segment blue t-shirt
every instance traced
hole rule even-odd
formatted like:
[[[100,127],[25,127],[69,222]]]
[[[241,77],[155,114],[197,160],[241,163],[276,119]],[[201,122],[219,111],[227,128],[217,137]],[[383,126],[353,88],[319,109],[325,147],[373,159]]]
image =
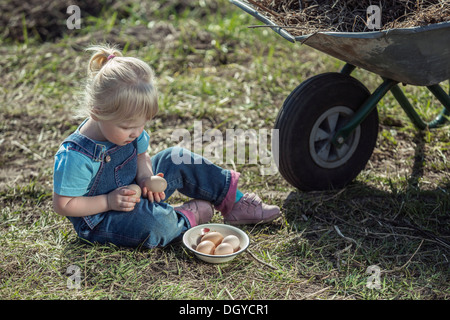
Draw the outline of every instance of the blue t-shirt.
[[[100,167],[100,163],[79,152],[72,150],[68,150],[67,145],[62,144],[60,147],[55,156],[54,172],[53,177],[53,191],[58,195],[74,197],[81,196],[88,194],[91,186]],[[137,139],[137,153],[140,154],[146,152],[149,145],[149,136],[145,129]],[[94,141],[98,144],[104,145],[107,151],[108,150],[116,145],[107,141]]]

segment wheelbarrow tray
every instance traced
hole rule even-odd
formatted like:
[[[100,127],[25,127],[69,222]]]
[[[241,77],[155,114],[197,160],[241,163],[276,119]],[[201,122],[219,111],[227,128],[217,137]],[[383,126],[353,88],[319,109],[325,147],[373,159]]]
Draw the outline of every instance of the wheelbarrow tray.
[[[285,28],[278,26],[271,20],[247,3],[240,0],[228,0],[232,3],[259,20],[286,39],[292,42],[300,42],[343,61],[377,74],[385,78],[391,79],[401,83],[419,86],[428,86],[437,84],[450,78],[450,22],[446,22],[420,27],[392,29],[380,31],[362,32],[321,32],[300,36],[294,36]]]

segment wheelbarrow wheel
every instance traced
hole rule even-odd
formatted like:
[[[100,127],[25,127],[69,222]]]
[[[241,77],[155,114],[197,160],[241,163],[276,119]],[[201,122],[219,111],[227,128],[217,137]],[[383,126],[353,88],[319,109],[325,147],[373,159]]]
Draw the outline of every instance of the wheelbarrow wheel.
[[[378,115],[376,107],[368,116],[350,135],[339,148],[331,143],[334,134],[348,122],[356,111],[371,94],[364,85],[351,76],[338,73],[325,73],[313,77],[300,84],[286,99],[276,119],[275,128],[279,130],[279,152],[278,167],[281,174],[290,184],[303,191],[336,189],[344,187],[356,177],[364,168],[372,153],[376,143],[378,132]]]

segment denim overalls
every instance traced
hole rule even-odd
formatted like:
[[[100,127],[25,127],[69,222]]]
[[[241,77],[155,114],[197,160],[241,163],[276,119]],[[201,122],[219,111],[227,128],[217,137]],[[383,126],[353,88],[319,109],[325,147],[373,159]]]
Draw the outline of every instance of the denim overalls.
[[[146,198],[141,197],[141,201],[137,203],[133,211],[128,212],[116,211],[110,211],[83,217],[68,217],[73,224],[79,237],[93,243],[112,243],[118,246],[134,247],[141,246],[150,248],[164,246],[177,239],[189,228],[195,225],[194,221],[181,212],[175,211],[173,207],[164,202],[151,202]],[[174,147],[162,151],[152,157],[152,165],[154,174],[163,173],[168,185],[165,192],[166,200],[177,190],[188,197],[210,201],[223,214],[230,210],[234,201],[239,173],[218,167],[200,156],[180,147]],[[77,131],[69,136],[63,143],[68,144],[70,150],[80,152],[92,159],[100,162],[100,169],[95,177],[89,192],[86,196],[94,196],[108,193],[120,187],[134,183],[137,171],[137,149],[136,140],[124,146],[115,146],[107,150],[101,145],[83,135],[79,131],[81,124]],[[185,160],[176,165],[173,160],[174,155]]]

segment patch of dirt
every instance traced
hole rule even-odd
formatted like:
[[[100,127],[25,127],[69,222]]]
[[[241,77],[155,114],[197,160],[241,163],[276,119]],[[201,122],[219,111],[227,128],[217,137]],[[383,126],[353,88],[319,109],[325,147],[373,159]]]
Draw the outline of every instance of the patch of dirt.
[[[116,21],[129,18],[131,14],[149,19],[156,11],[171,10],[175,14],[179,14],[185,11],[199,9],[199,0],[185,0],[181,1],[171,0],[166,1],[162,4],[157,2],[149,1],[141,2],[138,7],[135,6],[136,2],[132,0],[115,1],[111,0],[92,1],[86,0],[79,0],[75,2],[71,0],[50,0],[46,1],[34,0],[25,1],[17,0],[0,0],[0,30],[4,30],[0,34],[3,38],[24,41],[26,34],[36,36],[43,41],[54,41],[69,33],[66,22],[73,12],[66,13],[68,7],[75,4],[79,7],[82,21],[87,21],[89,17],[100,17],[106,11],[116,14]],[[132,39],[141,42],[166,40],[167,36],[174,33],[172,29],[162,22],[148,28],[144,26],[124,31]],[[206,3],[211,13],[220,9],[216,2]],[[99,34],[85,36],[86,38],[79,41],[98,39]]]
[[[51,182],[45,174],[44,176],[44,171],[52,168],[53,155],[56,151],[60,142],[61,136],[68,128],[68,122],[62,120],[64,116],[49,118],[45,116],[32,116],[25,114],[16,115],[5,113],[0,113],[0,133],[2,138],[0,140],[0,191],[18,185],[27,185],[32,181],[36,181],[42,186],[51,190]]]
[[[433,190],[444,187],[450,182],[450,173],[446,170],[440,169],[444,167],[448,168],[446,161],[450,156],[450,150],[443,148],[435,150],[435,145],[437,141],[431,141],[427,142],[425,138],[427,132],[418,131],[413,134],[403,132],[392,127],[381,125],[376,147],[365,169],[367,171],[375,171],[377,176],[387,178],[406,178],[409,184],[416,186],[420,183],[421,190]],[[384,136],[383,131],[388,132],[393,135],[391,139],[388,139]]]
[[[75,37],[69,41],[69,44],[76,49],[83,50],[93,43],[100,43],[107,42],[117,44],[121,49],[126,46],[130,49],[136,48],[144,44],[153,44],[159,47],[159,48],[172,47],[177,43],[176,41],[179,36],[179,30],[175,29],[171,23],[163,22],[158,22],[148,26],[138,25],[140,26],[129,26],[122,30],[114,28],[108,34],[101,30],[82,36]]]
[[[4,31],[2,35],[5,38],[9,38],[23,41],[25,36],[24,29],[30,34],[38,35],[44,41],[54,39],[62,36],[66,29],[67,31],[66,20],[70,15],[66,12],[68,7],[74,3],[70,0],[52,1],[47,1],[31,0],[27,1],[13,0],[1,0],[0,3],[0,25]],[[92,15],[96,16],[101,12],[103,5],[109,5],[113,4],[113,0],[97,1],[89,1],[84,0],[76,2],[83,14],[82,18]]]

